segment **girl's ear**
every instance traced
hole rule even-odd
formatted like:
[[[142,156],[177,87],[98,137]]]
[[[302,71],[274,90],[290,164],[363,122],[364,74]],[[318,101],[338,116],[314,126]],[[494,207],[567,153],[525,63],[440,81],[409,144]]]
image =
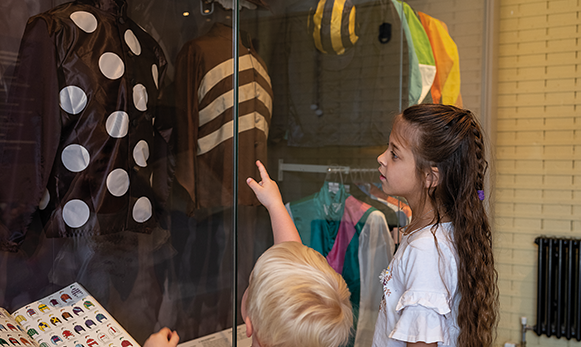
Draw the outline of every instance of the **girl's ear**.
[[[433,188],[437,186],[439,182],[439,172],[438,168],[434,166],[429,169],[427,173],[426,171],[425,184],[426,188]]]

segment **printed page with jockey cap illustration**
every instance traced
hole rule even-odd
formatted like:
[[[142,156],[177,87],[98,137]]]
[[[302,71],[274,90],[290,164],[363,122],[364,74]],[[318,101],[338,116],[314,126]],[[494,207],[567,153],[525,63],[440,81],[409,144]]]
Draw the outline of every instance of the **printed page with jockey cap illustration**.
[[[59,291],[19,309],[11,314],[0,307],[0,347],[141,347],[97,301],[79,284],[75,282]]]

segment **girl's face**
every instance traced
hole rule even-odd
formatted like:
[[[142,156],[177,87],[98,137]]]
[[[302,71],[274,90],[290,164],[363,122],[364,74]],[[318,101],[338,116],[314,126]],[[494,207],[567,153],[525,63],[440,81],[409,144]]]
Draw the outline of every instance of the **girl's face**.
[[[399,117],[395,122],[391,133],[388,147],[386,151],[378,157],[379,169],[382,186],[382,190],[389,195],[401,196],[407,199],[412,206],[420,199],[424,185],[417,177],[416,165],[414,155],[409,145],[416,133],[410,129],[408,125]]]

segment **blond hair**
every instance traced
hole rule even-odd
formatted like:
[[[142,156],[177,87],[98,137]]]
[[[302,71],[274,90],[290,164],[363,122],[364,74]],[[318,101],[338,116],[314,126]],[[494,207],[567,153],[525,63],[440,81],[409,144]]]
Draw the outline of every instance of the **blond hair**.
[[[297,242],[285,242],[272,246],[258,259],[251,274],[246,303],[247,313],[251,320],[255,336],[263,347],[334,347],[344,345],[349,337],[353,323],[352,309],[349,299],[350,293],[343,278],[331,268],[324,257],[316,251]]]

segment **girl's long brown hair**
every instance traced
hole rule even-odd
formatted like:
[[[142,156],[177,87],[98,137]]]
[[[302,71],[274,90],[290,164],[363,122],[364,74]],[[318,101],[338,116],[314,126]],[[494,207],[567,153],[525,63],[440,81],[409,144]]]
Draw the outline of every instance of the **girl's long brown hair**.
[[[491,346],[495,336],[498,314],[498,291],[497,284],[498,274],[494,267],[492,234],[485,208],[479,197],[483,194],[485,175],[488,165],[485,156],[485,145],[481,128],[472,112],[449,105],[423,104],[407,108],[401,115],[401,119],[410,125],[416,135],[413,139],[408,139],[415,156],[418,173],[424,176],[432,166],[439,169],[439,180],[437,185],[428,191],[426,199],[430,200],[435,208],[435,224],[448,218],[454,226],[454,241],[458,256],[458,290],[461,296],[458,311],[457,320],[460,330],[457,345],[462,347],[469,346]]]

